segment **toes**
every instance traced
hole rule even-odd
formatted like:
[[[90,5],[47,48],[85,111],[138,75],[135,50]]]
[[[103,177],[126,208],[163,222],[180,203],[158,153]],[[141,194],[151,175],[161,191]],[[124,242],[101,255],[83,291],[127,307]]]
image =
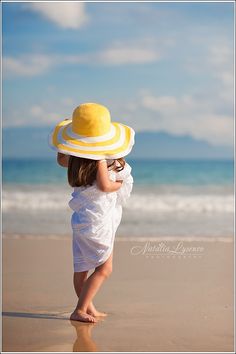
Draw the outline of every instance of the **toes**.
[[[87,314],[92,316],[93,317],[106,317],[107,315],[107,313],[96,311],[97,312],[87,311]]]
[[[87,322],[93,322],[93,317],[84,315],[85,316],[80,316],[82,315],[79,316],[82,321]]]
[[[98,321],[93,317],[91,315],[91,321],[94,323]]]
[[[94,319],[90,317],[88,317],[85,319],[87,323],[88,322],[94,323]]]
[[[95,318],[93,316],[86,314],[88,313],[78,312],[78,317],[80,318],[79,320],[86,322],[92,322],[92,323],[96,322]]]
[[[94,323],[96,322],[96,320],[93,316],[89,315],[86,313],[81,312],[77,311],[79,312],[75,311],[77,312],[73,312],[70,317],[70,320],[85,322],[89,322]]]

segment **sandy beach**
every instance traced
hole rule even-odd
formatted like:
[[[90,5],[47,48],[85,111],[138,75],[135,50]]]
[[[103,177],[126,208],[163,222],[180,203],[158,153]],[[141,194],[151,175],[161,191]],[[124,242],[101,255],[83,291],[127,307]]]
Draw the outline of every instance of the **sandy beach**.
[[[72,266],[71,243],[70,238],[36,237],[26,237],[20,238],[9,236],[3,238],[3,352],[15,352],[42,351],[46,352],[99,351],[154,351],[158,352],[173,351],[220,351],[233,352],[233,240],[219,241],[185,241],[181,244],[177,241],[156,240],[149,243],[145,238],[140,241],[116,239],[114,253],[114,271],[96,297],[94,302],[98,309],[108,312],[108,317],[94,325],[70,321],[69,316],[77,302],[72,284],[73,270]]]

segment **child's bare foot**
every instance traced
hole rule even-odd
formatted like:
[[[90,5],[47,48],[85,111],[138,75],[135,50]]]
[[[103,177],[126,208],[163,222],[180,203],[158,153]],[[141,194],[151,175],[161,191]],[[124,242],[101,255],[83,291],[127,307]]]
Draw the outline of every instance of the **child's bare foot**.
[[[73,310],[75,311],[71,314],[70,319],[71,320],[85,322],[94,323],[98,321],[91,315],[87,313],[77,309],[78,310]]]
[[[90,303],[90,304],[87,311],[88,314],[94,317],[103,317],[107,316],[107,313],[101,312],[97,310],[93,304],[94,303]]]

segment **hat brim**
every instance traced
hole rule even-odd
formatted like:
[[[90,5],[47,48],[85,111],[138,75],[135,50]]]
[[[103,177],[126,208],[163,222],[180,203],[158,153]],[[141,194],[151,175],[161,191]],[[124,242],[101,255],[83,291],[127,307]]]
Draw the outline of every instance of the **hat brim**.
[[[88,137],[75,134],[72,130],[72,120],[65,120],[56,125],[49,135],[49,146],[55,150],[64,154],[96,160],[105,159],[116,159],[125,156],[129,154],[134,144],[134,140],[135,132],[131,127],[117,122],[112,122],[110,131],[104,135],[96,137]]]

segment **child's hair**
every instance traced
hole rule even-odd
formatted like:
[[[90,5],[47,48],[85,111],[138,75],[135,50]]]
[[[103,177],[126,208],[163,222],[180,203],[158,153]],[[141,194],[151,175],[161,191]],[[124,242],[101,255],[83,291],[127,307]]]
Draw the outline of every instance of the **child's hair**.
[[[67,175],[68,179],[68,182],[71,187],[76,187],[92,185],[95,180],[96,180],[97,168],[98,161],[89,159],[82,158],[80,157],[70,156],[69,158]],[[115,160],[109,165],[108,166],[109,169],[112,169],[118,172],[124,169],[125,164],[125,160],[124,158],[120,158]],[[118,160],[119,164],[117,167],[116,161]]]

